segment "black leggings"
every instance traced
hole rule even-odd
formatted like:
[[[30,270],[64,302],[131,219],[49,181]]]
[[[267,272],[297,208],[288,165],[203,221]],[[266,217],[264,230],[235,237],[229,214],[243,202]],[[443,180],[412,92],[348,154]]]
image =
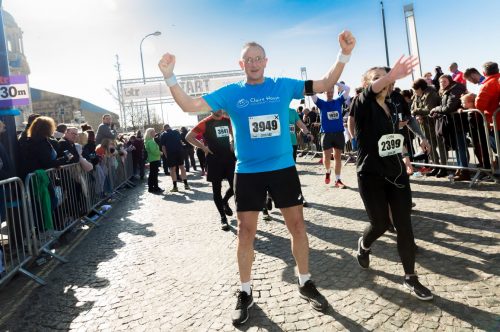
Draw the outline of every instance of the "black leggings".
[[[158,188],[158,174],[160,165],[160,161],[159,160],[157,161],[151,161],[150,164],[150,168],[148,178],[148,187],[150,190]]]
[[[366,227],[363,236],[363,245],[367,248],[371,247],[372,243],[384,234],[390,224],[389,207],[392,213],[392,219],[397,232],[397,248],[404,268],[405,274],[414,274],[415,256],[414,236],[413,234],[410,215],[411,209],[411,190],[409,181],[409,177],[404,175],[400,176],[396,183],[404,187],[400,188],[397,187],[381,176],[368,174],[358,174],[358,183],[361,197],[365,206],[370,221],[370,225]],[[389,180],[395,182],[393,178]]]
[[[205,154],[203,150],[198,148],[197,150],[196,148],[196,152],[200,165],[200,167],[202,171],[206,171],[206,158]]]
[[[222,181],[216,181],[212,182],[213,199],[221,218],[225,217],[224,209],[223,208],[224,206],[234,194],[233,187],[233,179],[228,179],[229,187],[225,194],[223,199],[221,191],[222,191]]]

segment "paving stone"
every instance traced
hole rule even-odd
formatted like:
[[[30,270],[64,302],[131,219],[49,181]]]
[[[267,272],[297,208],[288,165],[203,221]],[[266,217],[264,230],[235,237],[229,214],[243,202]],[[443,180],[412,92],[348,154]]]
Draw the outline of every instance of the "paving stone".
[[[497,327],[500,313],[500,265],[497,258],[500,247],[500,186],[486,183],[470,190],[466,183],[454,183],[434,178],[412,179],[413,200],[417,204],[412,213],[412,222],[419,250],[416,259],[420,281],[434,290],[435,300],[428,302],[420,301],[401,286],[403,271],[398,255],[395,235],[386,234],[373,244],[370,270],[360,270],[355,258],[357,241],[369,221],[358,192],[354,166],[343,167],[343,179],[350,189],[338,190],[323,183],[321,165],[300,159],[298,167],[304,194],[312,206],[304,210],[310,246],[310,269],[313,279],[332,307],[326,314],[317,313],[297,293],[297,272],[290,248],[290,236],[278,210],[272,209],[273,222],[259,221],[255,247],[255,259],[252,271],[255,305],[250,310],[250,318],[243,330],[267,331],[296,330],[327,331],[402,331],[492,331]],[[236,257],[236,219],[231,217],[232,231],[220,231],[210,186],[196,173],[189,175],[193,190],[176,194],[150,195],[143,182],[126,191],[97,229],[91,228],[76,246],[64,255],[70,260],[68,264],[48,263],[47,286],[26,288],[26,278],[16,278],[0,292],[0,312],[12,312],[0,318],[0,330],[25,331],[235,331],[229,317],[236,303],[234,293],[239,287]],[[160,176],[160,186],[167,188],[172,184],[166,176]]]

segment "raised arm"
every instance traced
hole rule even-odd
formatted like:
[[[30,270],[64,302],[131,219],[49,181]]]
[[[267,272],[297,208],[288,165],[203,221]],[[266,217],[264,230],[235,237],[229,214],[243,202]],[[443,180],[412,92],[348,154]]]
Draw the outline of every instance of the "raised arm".
[[[337,60],[333,66],[327,72],[322,79],[313,81],[312,89],[314,93],[321,93],[333,89],[334,85],[336,84],[342,73],[346,63],[349,61],[351,53],[356,44],[356,40],[350,31],[343,31],[338,37],[339,42],[341,49],[341,53],[338,55]]]
[[[173,72],[175,65],[176,60],[174,55],[167,53],[163,55],[163,56],[159,62],[158,66],[163,75],[164,78],[167,85],[170,89],[171,94],[176,102],[184,112],[208,112],[212,110],[210,106],[206,103],[204,99],[200,97],[196,98],[191,97],[185,93],[183,89],[179,85]]]
[[[385,75],[373,82],[371,86],[372,91],[376,94],[383,90],[387,86],[393,83],[397,80],[401,79],[409,75],[412,71],[414,67],[418,65],[419,61],[417,57],[410,56],[410,57],[401,56],[391,70]]]

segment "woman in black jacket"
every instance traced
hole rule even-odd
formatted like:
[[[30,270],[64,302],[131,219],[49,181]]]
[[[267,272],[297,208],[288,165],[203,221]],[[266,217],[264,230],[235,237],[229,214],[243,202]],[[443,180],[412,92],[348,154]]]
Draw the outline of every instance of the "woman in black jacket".
[[[69,157],[65,156],[58,158],[56,150],[52,144],[50,138],[55,130],[55,125],[54,120],[48,117],[42,116],[39,117],[33,122],[28,131],[28,139],[20,147],[21,151],[20,152],[24,158],[20,160],[20,166],[22,167],[21,176],[23,180],[27,174],[39,169],[48,169],[60,166],[66,163]]]
[[[431,291],[420,283],[415,272],[415,254],[414,237],[411,221],[411,189],[408,175],[403,161],[405,154],[403,142],[404,138],[399,132],[400,122],[400,108],[395,105],[393,99],[387,98],[395,81],[407,77],[418,63],[417,59],[401,57],[391,70],[384,67],[375,67],[368,70],[363,77],[365,88],[354,100],[351,105],[351,115],[354,119],[356,136],[358,144],[357,174],[359,191],[369,218],[370,223],[365,229],[358,241],[357,261],[362,268],[369,268],[372,244],[385,233],[391,223],[390,210],[392,217],[392,221],[397,231],[397,247],[405,275],[403,281],[404,286],[412,291],[420,300],[431,300],[433,296]]]
[[[431,110],[430,115],[435,118],[441,118],[443,122],[447,122],[448,125],[440,126],[436,123],[436,127],[442,127],[441,133],[436,133],[440,144],[444,144],[447,148],[456,150],[457,152],[457,165],[463,167],[468,167],[468,159],[466,149],[465,132],[461,116],[457,112],[461,106],[461,102],[460,98],[466,91],[466,87],[463,85],[454,81],[450,75],[442,75],[439,79],[440,86],[441,104],[435,107]],[[455,174],[458,180],[465,180],[470,177],[468,171],[464,170],[458,170]],[[447,149],[443,151],[439,150],[440,154],[445,153],[445,155],[440,155],[441,161],[447,161]],[[449,175],[445,169],[441,169],[436,176],[443,177]]]

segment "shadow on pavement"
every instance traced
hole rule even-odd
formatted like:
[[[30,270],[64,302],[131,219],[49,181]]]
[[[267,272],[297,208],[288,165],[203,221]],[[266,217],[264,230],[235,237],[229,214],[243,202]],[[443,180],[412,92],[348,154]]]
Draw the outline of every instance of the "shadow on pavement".
[[[98,276],[100,264],[111,260],[118,256],[116,252],[126,245],[119,237],[126,233],[137,236],[154,237],[156,233],[147,229],[153,224],[140,224],[129,218],[135,209],[140,209],[141,203],[136,198],[142,188],[137,188],[129,191],[125,199],[118,203],[118,208],[111,211],[107,217],[100,221],[99,227],[94,227],[72,251],[66,258],[70,261],[65,265],[54,262],[49,264],[58,264],[45,278],[47,285],[42,287],[36,287],[13,311],[11,316],[0,324],[0,330],[19,331],[27,331],[56,330],[67,331],[85,322],[79,323],[79,316],[90,310],[95,310],[96,301],[85,301],[85,295],[91,292],[108,287],[110,283],[107,278]],[[133,207],[129,210],[120,209],[127,206]],[[92,296],[94,300],[100,297]],[[16,294],[20,297],[24,294]],[[116,302],[120,302],[117,297]]]

